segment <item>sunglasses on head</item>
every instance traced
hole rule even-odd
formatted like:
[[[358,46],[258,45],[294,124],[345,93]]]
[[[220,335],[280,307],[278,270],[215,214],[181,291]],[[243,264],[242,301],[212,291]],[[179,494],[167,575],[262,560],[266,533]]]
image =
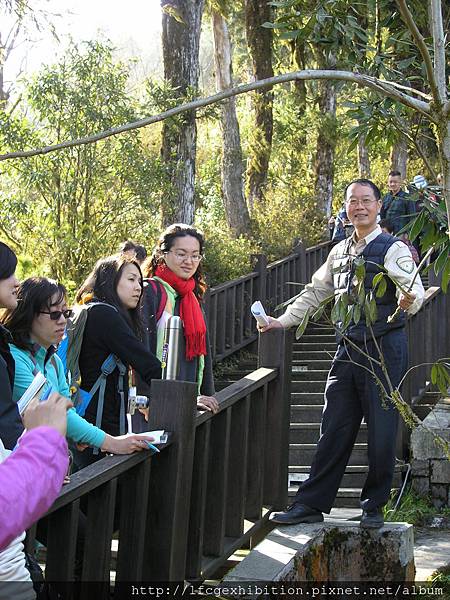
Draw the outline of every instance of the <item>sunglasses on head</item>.
[[[51,320],[58,321],[63,315],[66,320],[72,317],[74,313],[72,309],[67,309],[63,311],[40,311],[40,314],[45,314],[49,315]]]

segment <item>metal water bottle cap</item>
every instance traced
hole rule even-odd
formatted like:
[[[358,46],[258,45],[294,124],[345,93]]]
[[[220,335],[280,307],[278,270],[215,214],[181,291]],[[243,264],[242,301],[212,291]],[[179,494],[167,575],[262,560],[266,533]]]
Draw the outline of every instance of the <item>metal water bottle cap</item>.
[[[162,376],[163,379],[176,380],[179,373],[179,359],[181,335],[183,335],[182,330],[182,322],[180,316],[173,316],[168,319],[165,327],[165,331],[163,352],[162,369],[163,369]]]

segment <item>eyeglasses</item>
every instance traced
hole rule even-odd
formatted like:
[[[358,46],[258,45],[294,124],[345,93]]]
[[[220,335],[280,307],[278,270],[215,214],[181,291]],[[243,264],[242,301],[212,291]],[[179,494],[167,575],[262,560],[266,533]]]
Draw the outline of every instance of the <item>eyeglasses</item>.
[[[184,262],[188,260],[192,260],[193,263],[198,263],[204,258],[203,255],[199,254],[190,255],[185,253],[170,250],[166,252],[163,254],[172,253],[174,256],[176,261],[180,263]]]
[[[49,315],[51,320],[55,321],[59,320],[63,315],[66,320],[70,318],[74,315],[74,313],[72,309],[67,309],[63,311],[40,311],[40,314],[45,314]]]
[[[365,198],[361,200],[358,200],[354,198],[353,198],[345,202],[348,205],[354,207],[360,204],[361,204],[365,207],[369,206],[374,202],[376,202],[376,199]]]

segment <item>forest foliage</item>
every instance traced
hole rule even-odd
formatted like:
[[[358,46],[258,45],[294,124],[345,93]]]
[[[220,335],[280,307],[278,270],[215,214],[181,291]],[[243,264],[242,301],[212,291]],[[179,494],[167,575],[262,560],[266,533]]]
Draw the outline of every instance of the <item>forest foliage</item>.
[[[91,268],[96,258],[114,252],[125,238],[140,241],[150,250],[160,232],[171,193],[167,164],[161,158],[161,127],[157,125],[108,138],[95,144],[84,145],[41,156],[1,162],[0,198],[0,235],[19,252],[21,274],[42,273],[58,278],[73,290]],[[316,197],[314,168],[319,134],[327,118],[319,107],[320,82],[311,81],[299,86],[289,84],[273,87],[273,138],[264,197],[251,209],[251,229],[247,235],[236,238],[228,227],[222,198],[220,162],[222,147],[219,105],[197,112],[197,146],[195,192],[195,224],[204,230],[207,239],[206,268],[213,284],[249,271],[249,254],[263,252],[272,260],[287,255],[298,238],[311,245],[327,238],[327,215]],[[16,84],[13,97],[2,102],[0,113],[1,152],[45,146],[95,133],[166,109],[188,99],[214,91],[189,89],[182,98],[164,79],[130,83],[130,64],[120,60],[112,44],[105,39],[70,45],[62,58]],[[261,25],[274,31],[272,62],[275,74],[293,70],[302,55],[303,67],[312,68],[333,57],[336,66],[354,70],[364,67],[380,78],[394,74],[407,84],[413,83],[420,88],[423,71],[416,48],[391,0],[370,0],[355,4],[344,0],[281,0],[271,3],[273,19]],[[326,135],[335,139],[333,185],[333,211],[340,209],[345,183],[358,176],[358,144],[363,134],[370,159],[371,178],[384,190],[392,163],[390,154],[400,140],[406,140],[409,146],[406,180],[421,172],[432,182],[440,168],[432,129],[409,110],[388,99],[377,98],[372,92],[336,83],[338,106]],[[245,39],[243,4],[222,2],[220,6],[228,21],[233,48],[233,76],[236,84],[247,80],[251,61]],[[250,94],[238,97],[236,103],[241,136],[244,167],[249,164],[254,126]],[[427,16],[420,1],[412,1],[425,35]],[[202,36],[211,36],[210,25],[204,14]],[[170,120],[173,129],[183,124],[183,115]],[[201,68],[211,76],[213,60]],[[204,76],[201,81],[212,82],[212,77]]]

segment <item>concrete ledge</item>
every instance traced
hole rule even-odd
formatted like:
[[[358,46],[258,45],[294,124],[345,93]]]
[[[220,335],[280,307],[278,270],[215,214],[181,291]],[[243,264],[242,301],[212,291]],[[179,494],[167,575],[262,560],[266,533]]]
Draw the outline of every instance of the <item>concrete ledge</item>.
[[[274,529],[263,541],[258,544],[242,562],[226,575],[226,582],[243,582],[254,581],[265,582],[296,581],[313,582],[336,581],[372,581],[377,582],[394,581],[399,582],[414,581],[413,526],[405,523],[388,523],[379,530],[362,530],[357,522],[343,522],[339,520],[328,520],[324,523],[291,525]]]

